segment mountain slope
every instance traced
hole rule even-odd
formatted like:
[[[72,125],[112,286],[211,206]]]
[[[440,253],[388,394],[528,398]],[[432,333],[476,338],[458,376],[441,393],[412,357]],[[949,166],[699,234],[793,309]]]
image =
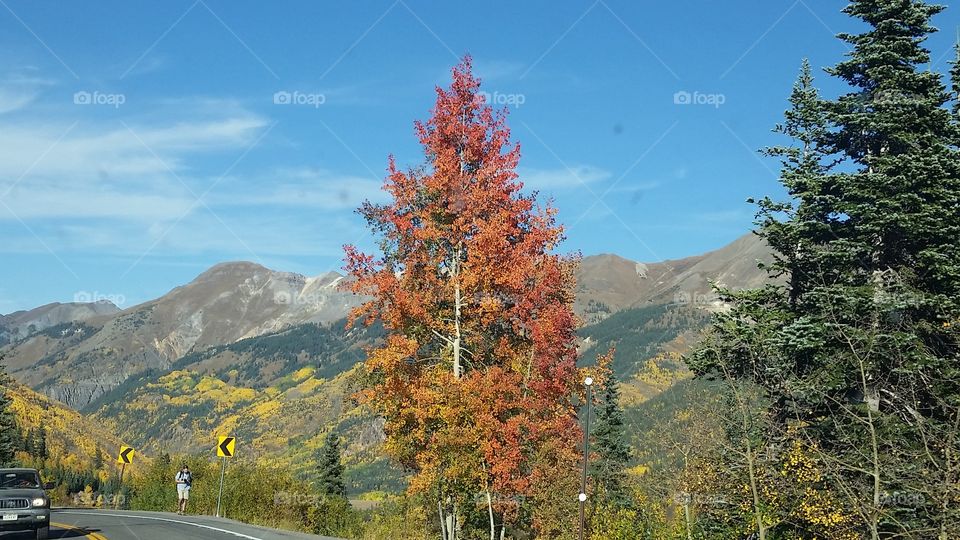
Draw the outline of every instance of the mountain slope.
[[[292,273],[274,271],[253,263],[235,262],[216,265],[188,283],[159,298],[115,313],[109,304],[52,305],[3,317],[0,324],[20,329],[13,343],[5,347],[9,370],[19,381],[75,408],[83,408],[131,378],[146,372],[169,370],[181,357],[307,323],[328,323],[345,316],[360,300],[340,287],[344,277],[334,272],[311,278]],[[587,324],[598,323],[618,311],[656,305],[689,304],[708,309],[718,308],[711,294],[711,281],[742,287],[756,286],[766,277],[756,267],[756,260],[769,257],[767,248],[760,239],[751,233],[720,249],[699,256],[655,263],[637,263],[610,254],[584,258],[579,271],[575,310]]]
[[[115,456],[121,443],[120,439],[101,424],[16,382],[8,390],[8,394],[12,399],[12,408],[20,429],[25,431],[43,426],[47,431],[46,447],[53,461],[68,468],[90,469],[96,460],[98,451],[108,457]]]
[[[100,314],[37,329],[4,348],[11,373],[23,382],[93,416],[97,422],[147,452],[210,452],[217,435],[233,435],[241,442],[241,457],[276,463],[310,477],[313,456],[329,429],[343,434],[351,493],[400,488],[404,475],[382,457],[382,423],[351,402],[366,348],[382,337],[382,328],[346,329],[343,317],[360,300],[338,288],[344,278],[334,272],[313,278],[273,271],[252,263],[225,263],[213,267],[192,281],[155,300],[115,313]],[[766,278],[755,261],[770,258],[767,248],[756,236],[748,235],[716,251],[679,260],[645,264],[610,255],[586,257],[579,270],[575,309],[587,324],[580,330],[582,363],[590,364],[597,355],[615,348],[613,367],[621,381],[625,406],[639,408],[690,375],[679,356],[697,341],[713,310],[722,308],[710,293],[713,281],[735,288],[757,286]]]
[[[628,378],[642,370],[647,361],[659,354],[684,352],[710,321],[709,313],[686,305],[650,305],[642,307],[627,309],[616,313],[595,324],[580,329],[578,334],[585,344],[580,348],[586,362],[590,362],[592,353],[602,354],[611,349],[615,350],[612,369],[620,379]]]
[[[307,322],[331,322],[345,316],[358,301],[352,294],[339,290],[340,274],[330,273],[311,278],[292,273],[273,271],[255,264],[241,262],[216,265],[186,285],[176,288],[164,296],[114,314],[106,314],[47,328],[24,337],[7,347],[7,362],[11,375],[28,385],[75,408],[81,408],[131,377],[147,371],[169,369],[173,362],[187,354]]]
[[[345,457],[352,494],[402,487],[403,473],[390,465],[381,452],[382,424],[371,414],[353,403],[351,397],[360,382],[365,347],[376,343],[383,331],[377,327],[346,329],[341,321],[330,325],[303,325],[186,355],[167,370],[146,373],[105,394],[86,409],[107,426],[151,453],[179,451],[209,453],[217,435],[233,435],[243,443],[243,457],[274,463],[309,477],[315,455],[329,429],[337,430],[345,442]],[[582,330],[584,362],[591,363],[594,354],[616,348],[614,368],[623,382],[625,402],[638,405],[689,375],[675,353],[706,323],[708,314],[689,306],[661,305],[625,310]]]
[[[336,429],[345,439],[344,456],[352,493],[402,487],[401,473],[387,464],[379,449],[383,436],[380,422],[351,402],[358,365],[363,359],[363,348],[378,339],[382,331],[377,327],[346,330],[341,320],[329,326],[308,324],[188,355],[178,361],[171,371],[145,373],[102,397],[88,408],[96,418],[149,452],[210,452],[218,434],[236,436],[241,444],[241,458],[271,462],[308,476],[316,453],[329,429]]]
[[[0,315],[0,344],[5,344],[50,327],[70,322],[77,322],[84,321],[101,316],[117,313],[120,309],[108,301],[91,302],[52,303],[29,310],[15,312],[7,315]]]
[[[732,287],[748,288],[760,285],[766,278],[766,274],[757,267],[757,260],[769,260],[771,256],[768,246],[759,237],[750,233],[719,249],[697,256],[654,263],[639,263],[610,254],[585,257],[577,273],[577,293],[575,309],[586,323],[596,322],[621,310],[648,305],[679,304],[692,304],[709,309],[717,307],[711,284],[715,282]]]

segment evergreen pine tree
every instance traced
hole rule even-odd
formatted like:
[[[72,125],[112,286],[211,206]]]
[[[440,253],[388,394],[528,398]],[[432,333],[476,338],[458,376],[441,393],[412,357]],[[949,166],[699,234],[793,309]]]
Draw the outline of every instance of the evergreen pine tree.
[[[48,458],[48,454],[46,442],[47,432],[44,424],[41,422],[38,428],[31,430],[30,441],[30,452],[31,456],[41,461]]]
[[[960,178],[956,121],[949,109],[950,96],[940,74],[926,70],[930,55],[921,43],[934,29],[929,20],[944,8],[917,0],[853,0],[844,12],[867,23],[866,32],[839,36],[853,47],[847,59],[828,71],[853,89],[833,102],[818,98],[806,65],[790,99],[792,107],[779,131],[793,138],[795,146],[770,150],[784,161],[782,180],[792,199],[787,204],[761,200],[757,231],[776,251],[770,273],[786,279],[757,291],[724,295],[735,307],[717,320],[713,338],[691,357],[691,366],[699,373],[718,372],[760,384],[773,399],[773,415],[820,452],[826,479],[859,532],[870,538],[917,534],[946,539],[960,536],[957,505],[960,445],[960,351],[956,321],[960,318]],[[960,75],[954,67],[954,87]]]
[[[7,394],[11,391],[11,385],[12,381],[10,377],[6,372],[2,362],[3,358],[0,356],[0,467],[12,465],[15,457],[15,453],[19,445],[18,436],[19,432],[13,412],[11,409],[12,398]]]
[[[955,132],[954,146],[960,147],[960,29],[958,29],[957,36],[957,41],[954,47],[955,52],[955,56],[951,66],[950,76],[951,82],[951,95],[953,102],[952,108]]]
[[[318,478],[317,485],[320,493],[328,496],[346,498],[346,489],[344,479],[344,467],[341,460],[340,438],[336,432],[332,431],[327,434],[323,445],[319,451],[317,467]]]
[[[18,428],[13,435],[13,439],[15,447],[17,451],[27,451],[26,442],[26,435],[23,429]]]
[[[796,306],[802,294],[812,286],[809,281],[818,277],[818,271],[828,264],[823,248],[836,238],[835,229],[839,222],[834,214],[838,203],[838,187],[834,177],[828,174],[831,164],[826,155],[830,151],[825,148],[829,127],[826,106],[814,84],[814,79],[809,61],[804,59],[799,77],[794,85],[789,101],[791,107],[785,114],[785,121],[774,130],[796,142],[794,146],[779,146],[768,149],[765,154],[782,160],[781,179],[792,200],[785,202],[774,202],[768,197],[758,201],[758,217],[763,236],[774,251],[774,262],[768,270],[774,278],[789,277],[788,285],[785,291],[792,306]]]
[[[36,435],[36,429],[31,427],[27,429],[24,433],[23,441],[23,445],[26,452],[32,457],[34,457],[36,449],[35,447]]]
[[[872,504],[861,504],[872,536],[933,529],[941,539],[960,536],[960,516],[955,503],[958,492],[956,469],[960,442],[956,433],[960,415],[960,347],[955,323],[960,317],[960,158],[957,151],[956,124],[949,110],[950,95],[938,74],[927,69],[931,56],[921,43],[935,30],[929,20],[945,8],[919,1],[883,2],[862,0],[851,3],[846,12],[870,24],[867,33],[840,36],[854,47],[850,57],[830,71],[854,88],[833,105],[831,115],[837,131],[832,140],[836,152],[856,169],[842,177],[843,203],[837,210],[846,218],[840,239],[850,255],[835,286],[819,291],[814,306],[828,326],[820,335],[840,342],[842,371],[825,362],[811,373],[834,400],[841,398],[838,389],[862,405],[851,425],[822,423],[824,443],[839,443],[840,457],[851,465],[847,481],[875,495]],[[908,503],[886,501],[889,494],[898,494]],[[862,459],[864,447],[873,458]],[[869,475],[856,472],[865,465]],[[928,440],[943,441],[930,447]]]
[[[631,451],[626,439],[624,424],[624,412],[620,405],[620,393],[615,375],[611,373],[603,390],[602,398],[596,410],[596,426],[591,435],[593,447],[598,457],[590,464],[590,474],[602,499],[617,506],[629,505],[630,497],[625,488],[625,470],[631,458]]]

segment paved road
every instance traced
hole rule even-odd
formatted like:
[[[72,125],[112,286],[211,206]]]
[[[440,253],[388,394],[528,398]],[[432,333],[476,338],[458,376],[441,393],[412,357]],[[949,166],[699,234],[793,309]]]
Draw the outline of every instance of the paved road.
[[[180,516],[170,513],[148,512],[82,510],[56,510],[52,511],[50,539],[102,540],[313,540],[336,540],[326,537],[281,531],[243,524],[232,520],[201,516]],[[32,534],[0,533],[0,540],[26,540],[32,538]]]

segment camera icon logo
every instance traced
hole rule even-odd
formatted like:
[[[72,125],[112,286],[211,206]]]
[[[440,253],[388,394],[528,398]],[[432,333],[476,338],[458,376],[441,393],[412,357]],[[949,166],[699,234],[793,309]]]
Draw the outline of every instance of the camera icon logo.
[[[690,92],[681,90],[675,93],[673,97],[674,104],[681,105],[687,105],[692,103],[692,95]]]
[[[273,98],[273,103],[279,105],[286,105],[292,103],[292,93],[285,91],[279,91],[274,93]]]
[[[85,91],[79,91],[73,94],[73,103],[79,105],[87,105],[92,103],[92,93]]]

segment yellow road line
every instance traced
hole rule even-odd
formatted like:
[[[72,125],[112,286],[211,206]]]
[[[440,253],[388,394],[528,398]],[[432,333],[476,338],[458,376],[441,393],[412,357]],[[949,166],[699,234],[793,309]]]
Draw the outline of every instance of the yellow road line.
[[[95,532],[91,532],[79,527],[74,526],[55,522],[51,522],[50,526],[72,532],[78,532],[84,534],[84,537],[93,540],[108,540],[107,538]]]

